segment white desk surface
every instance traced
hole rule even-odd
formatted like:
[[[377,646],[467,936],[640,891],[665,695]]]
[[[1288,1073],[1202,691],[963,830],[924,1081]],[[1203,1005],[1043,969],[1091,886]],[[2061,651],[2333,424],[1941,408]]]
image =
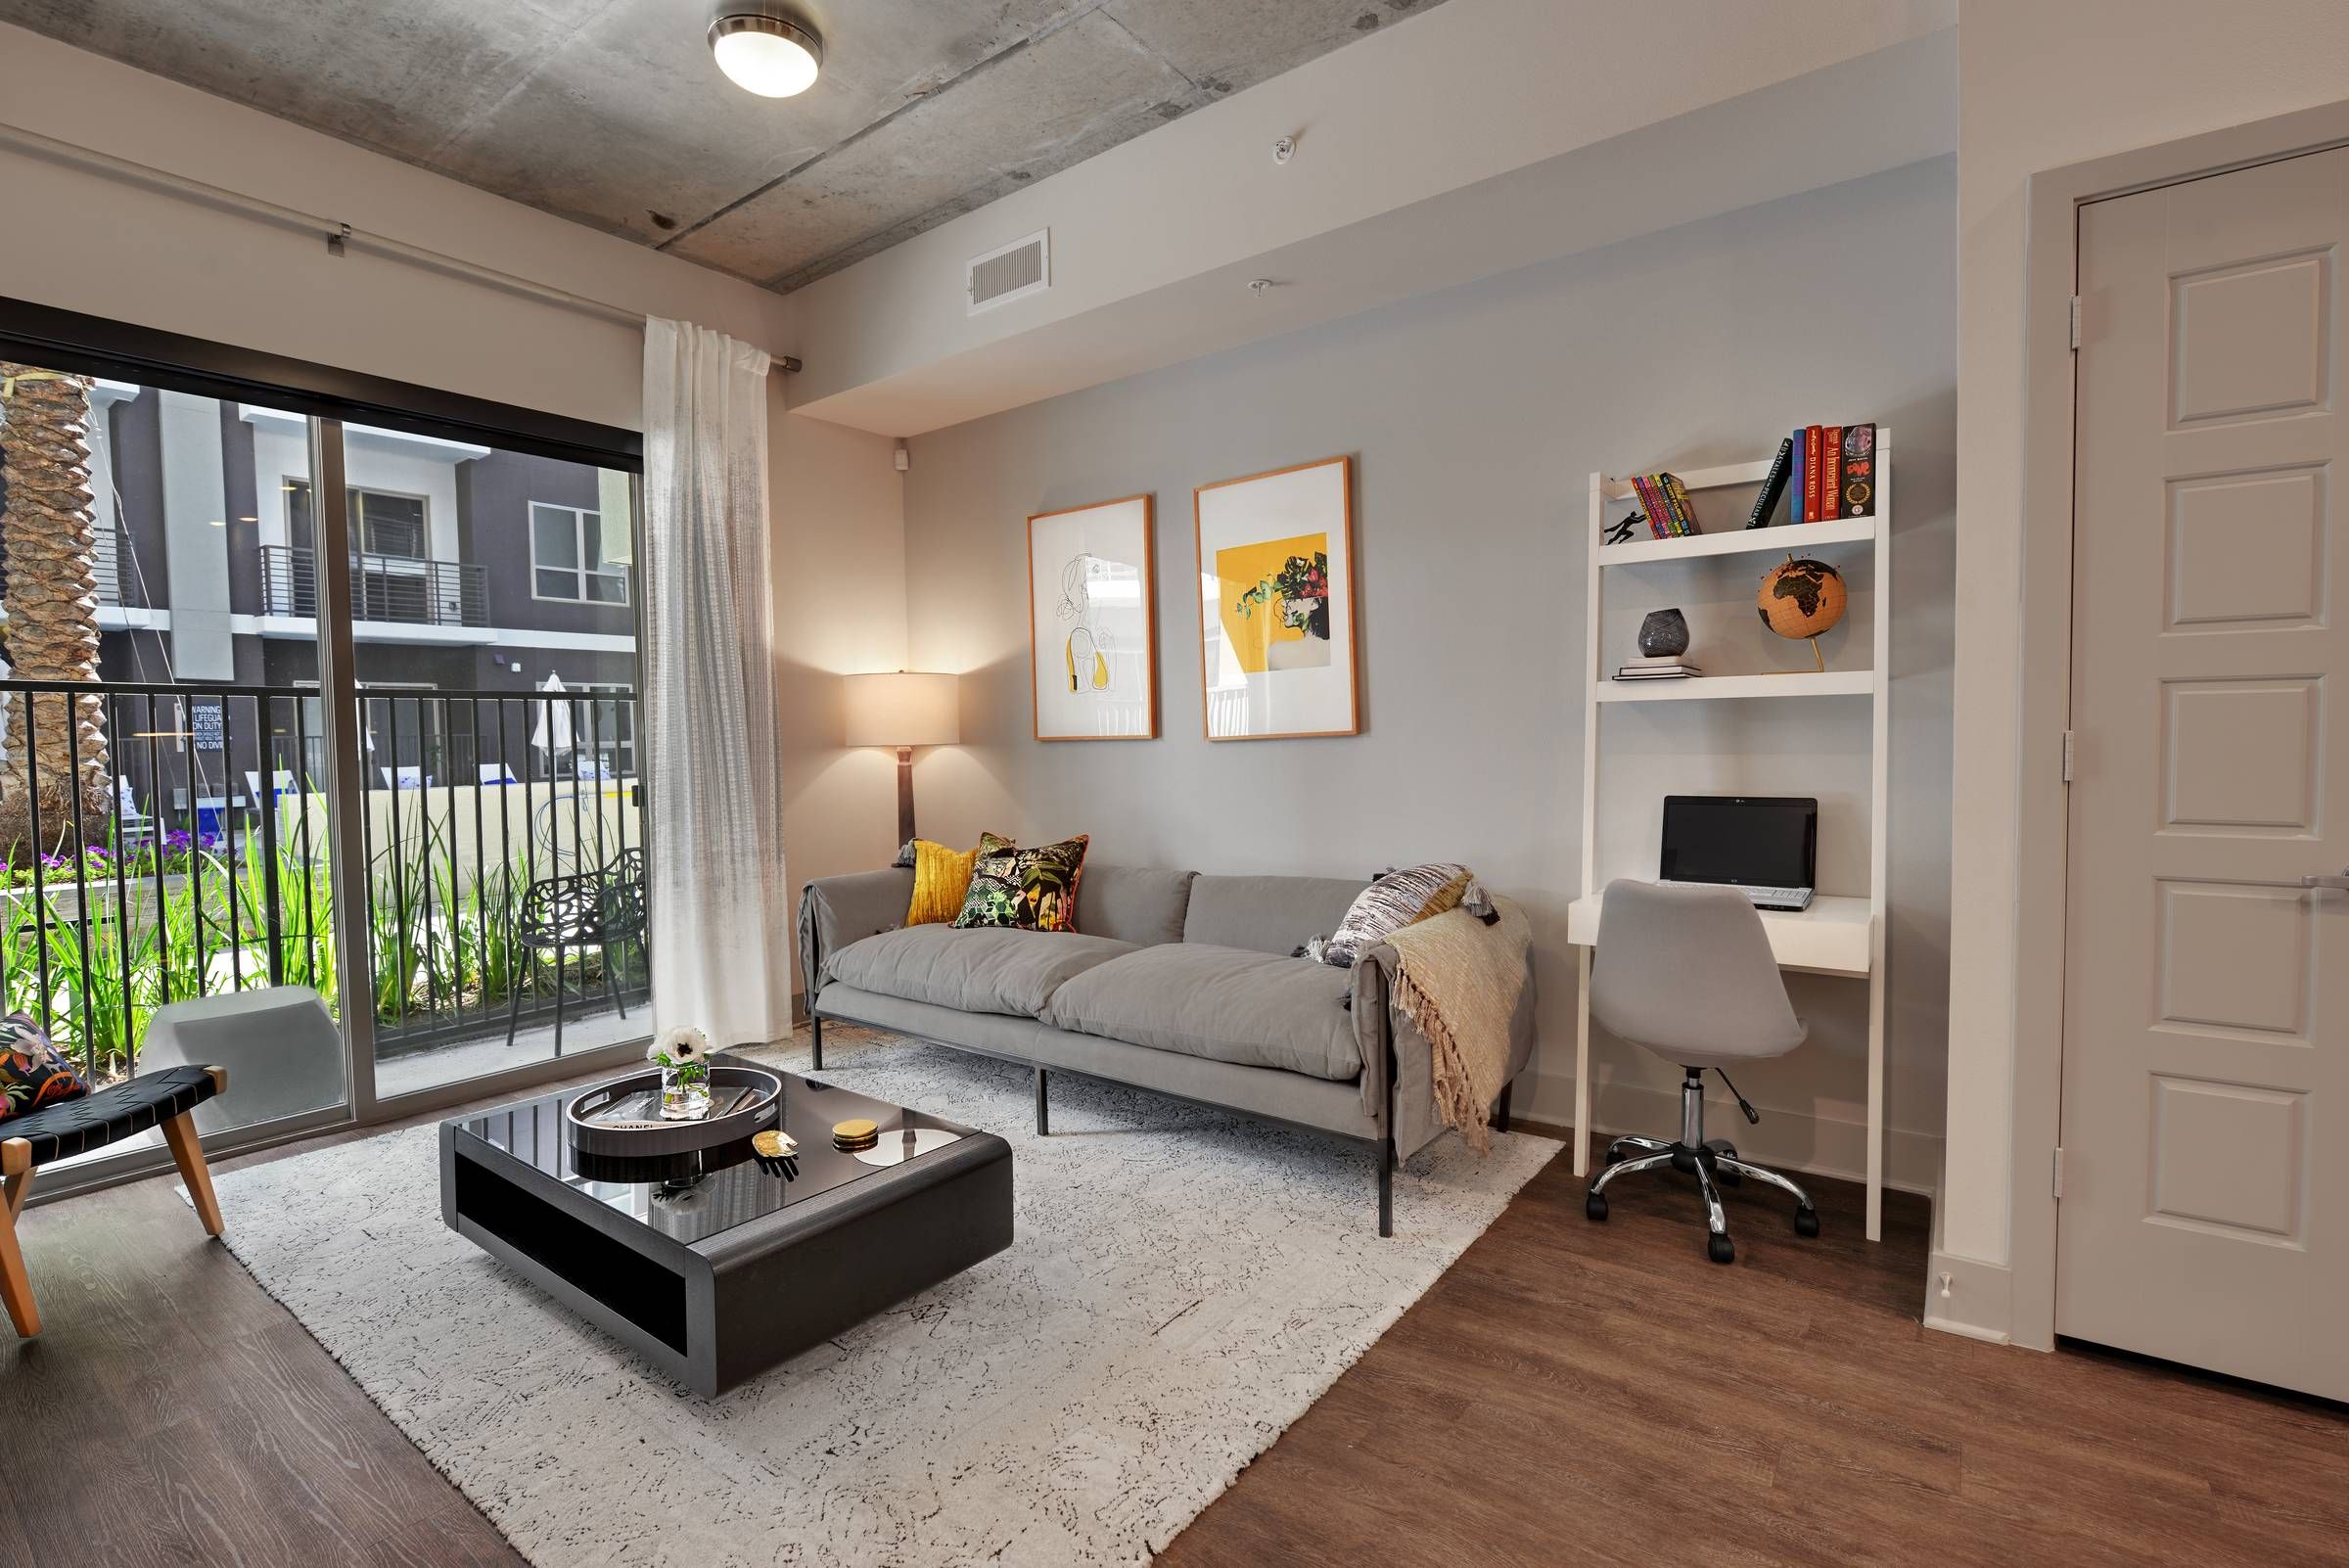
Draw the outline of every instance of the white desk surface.
[[[1871,903],[1865,898],[1820,896],[1803,912],[1758,910],[1769,935],[1774,956],[1782,967],[1807,972],[1866,978],[1870,971]],[[1569,906],[1568,943],[1574,945],[1594,945],[1599,936],[1602,894],[1593,894],[1574,900]]]

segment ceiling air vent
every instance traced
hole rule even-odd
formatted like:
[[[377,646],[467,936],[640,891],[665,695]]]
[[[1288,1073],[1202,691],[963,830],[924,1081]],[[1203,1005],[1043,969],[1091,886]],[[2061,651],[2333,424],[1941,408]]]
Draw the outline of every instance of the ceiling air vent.
[[[969,260],[967,280],[968,313],[975,314],[1050,288],[1049,230],[1041,231]]]

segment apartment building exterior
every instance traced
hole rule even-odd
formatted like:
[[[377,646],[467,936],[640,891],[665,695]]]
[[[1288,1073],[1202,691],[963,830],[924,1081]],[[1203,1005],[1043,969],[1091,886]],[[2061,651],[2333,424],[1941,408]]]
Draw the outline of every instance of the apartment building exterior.
[[[371,788],[476,782],[486,775],[634,774],[637,601],[628,476],[564,461],[390,429],[345,426],[356,676],[369,695],[365,728]],[[92,388],[93,488],[96,492],[102,679],[115,682],[193,684],[184,706],[146,724],[181,750],[211,751],[219,764],[143,762],[134,744],[120,770],[165,810],[182,808],[190,764],[204,789],[231,792],[263,767],[317,776],[325,750],[316,700],[293,696],[319,680],[314,495],[305,418],[260,406],[104,380]],[[549,688],[600,694],[560,705],[565,744],[548,745]],[[207,700],[205,682],[291,694],[282,700]],[[124,714],[125,734],[148,720]]]

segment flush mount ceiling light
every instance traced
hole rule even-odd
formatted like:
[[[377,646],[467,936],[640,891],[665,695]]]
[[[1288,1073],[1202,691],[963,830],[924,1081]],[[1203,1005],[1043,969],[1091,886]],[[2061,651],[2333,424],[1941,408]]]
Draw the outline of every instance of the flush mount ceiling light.
[[[729,79],[749,92],[768,98],[786,98],[803,92],[815,81],[821,66],[822,40],[812,26],[778,8],[750,0],[726,0],[709,28],[708,40],[718,67]]]

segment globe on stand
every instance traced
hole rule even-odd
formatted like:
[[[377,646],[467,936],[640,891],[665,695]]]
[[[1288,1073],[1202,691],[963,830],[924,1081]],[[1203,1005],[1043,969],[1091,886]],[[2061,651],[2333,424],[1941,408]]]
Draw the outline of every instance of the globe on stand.
[[[1849,600],[1842,576],[1834,567],[1815,559],[1790,557],[1787,562],[1773,569],[1762,580],[1757,596],[1757,609],[1763,623],[1779,636],[1810,641],[1819,670],[1825,669],[1816,639],[1841,622]]]

